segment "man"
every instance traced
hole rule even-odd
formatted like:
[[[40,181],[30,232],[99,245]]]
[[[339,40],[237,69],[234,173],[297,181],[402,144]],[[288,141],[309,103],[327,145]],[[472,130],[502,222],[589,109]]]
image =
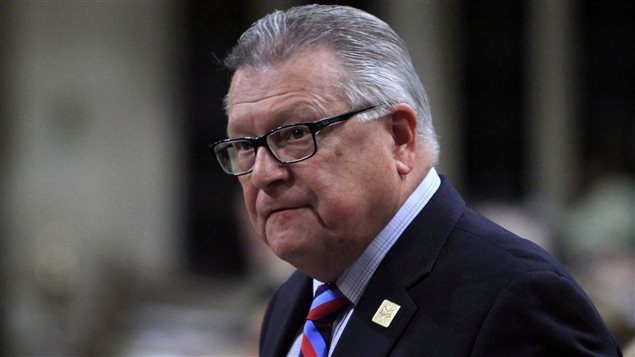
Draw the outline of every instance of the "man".
[[[387,24],[365,12],[348,7],[310,5],[275,12],[258,21],[243,34],[225,62],[234,73],[226,100],[229,138],[210,146],[225,172],[239,177],[251,225],[275,253],[298,269],[273,297],[264,320],[259,349],[262,356],[375,356],[394,355],[431,356],[620,355],[618,347],[588,298],[558,263],[539,247],[510,233],[468,209],[454,188],[434,170],[439,151],[423,86],[416,75],[404,43]]]

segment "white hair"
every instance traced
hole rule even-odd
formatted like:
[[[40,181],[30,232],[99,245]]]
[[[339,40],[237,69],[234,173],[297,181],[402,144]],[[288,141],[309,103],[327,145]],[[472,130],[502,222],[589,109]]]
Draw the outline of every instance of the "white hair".
[[[321,47],[333,50],[341,65],[341,77],[344,82],[336,84],[352,109],[373,105],[404,102],[412,106],[417,114],[417,133],[425,146],[433,156],[434,164],[438,160],[439,146],[433,125],[426,92],[414,68],[405,43],[388,24],[367,12],[347,6],[315,5],[305,5],[291,8],[283,11],[277,10],[255,22],[240,38],[225,60],[226,67],[233,71],[246,67],[258,68],[282,63],[293,55],[312,48]],[[226,97],[225,103],[226,109],[228,101]]]

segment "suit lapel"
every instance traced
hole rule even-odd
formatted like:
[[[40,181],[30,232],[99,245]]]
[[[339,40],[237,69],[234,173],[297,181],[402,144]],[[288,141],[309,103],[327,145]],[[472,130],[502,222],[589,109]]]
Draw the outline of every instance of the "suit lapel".
[[[380,356],[387,355],[393,345],[410,321],[417,308],[405,289],[397,284],[369,284],[362,298],[355,307],[354,311],[349,320],[345,330],[334,351],[333,356],[375,355]],[[373,316],[380,307],[385,299],[400,306],[399,310],[394,315],[388,327],[384,327],[372,321]],[[372,280],[394,281],[395,277],[386,269],[378,270]]]
[[[272,302],[272,307],[265,319],[266,335],[263,340],[260,353],[261,356],[286,356],[290,348],[301,328],[309,309],[312,298],[312,279],[304,274],[296,271],[290,278],[281,288]]]
[[[417,310],[417,305],[412,299],[408,291],[411,286],[425,278],[432,270],[440,252],[454,226],[464,211],[465,203],[451,185],[443,177],[441,186],[429,202],[408,227],[386,256],[371,279],[355,309],[334,351],[333,356],[347,356],[365,354],[387,356],[412,319]],[[400,306],[388,327],[384,327],[372,321],[375,314],[384,300],[388,300]]]
[[[387,269],[394,273],[405,287],[409,287],[432,271],[443,246],[454,227],[465,211],[465,203],[458,193],[445,178],[441,175],[441,185],[428,203],[410,224],[380,264],[380,268]],[[384,284],[389,283],[384,280]]]

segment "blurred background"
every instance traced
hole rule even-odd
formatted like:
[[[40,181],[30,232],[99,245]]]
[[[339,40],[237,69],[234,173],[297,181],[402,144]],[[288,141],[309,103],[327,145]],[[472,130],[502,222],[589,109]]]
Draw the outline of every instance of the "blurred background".
[[[303,1],[0,1],[0,166],[1,355],[89,355],[255,355],[262,311],[274,288],[292,271],[253,236],[244,215],[238,182],[222,173],[206,146],[223,137],[226,121],[221,104],[230,78],[220,63],[237,38],[253,21],[274,9],[307,3]],[[390,23],[405,39],[429,95],[442,149],[439,171],[449,177],[473,207],[500,224],[541,245],[563,261],[592,298],[625,350],[635,337],[635,91],[633,38],[635,13],[632,1],[430,1],[339,1],[369,11]]]

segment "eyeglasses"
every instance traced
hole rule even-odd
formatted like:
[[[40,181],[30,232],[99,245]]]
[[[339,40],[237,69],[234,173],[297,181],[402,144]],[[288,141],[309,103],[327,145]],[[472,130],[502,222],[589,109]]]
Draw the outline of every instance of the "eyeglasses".
[[[259,137],[249,137],[226,139],[210,145],[209,149],[213,151],[222,169],[228,174],[238,176],[246,174],[251,172],[255,163],[258,147],[265,147],[278,162],[285,164],[301,162],[313,156],[317,151],[317,145],[315,134],[320,130],[330,125],[347,120],[363,112],[378,108],[378,105],[311,122],[286,125],[274,129]]]

